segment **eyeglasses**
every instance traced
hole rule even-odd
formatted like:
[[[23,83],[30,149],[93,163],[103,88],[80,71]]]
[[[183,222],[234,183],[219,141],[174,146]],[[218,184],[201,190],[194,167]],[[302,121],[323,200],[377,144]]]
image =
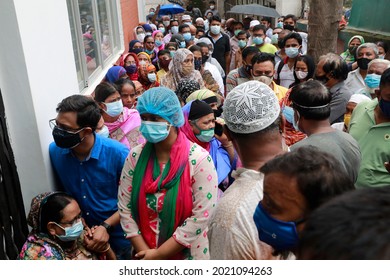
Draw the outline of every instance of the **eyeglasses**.
[[[64,132],[73,133],[71,134],[76,134],[83,130],[85,128],[76,128],[78,129],[69,128],[65,129],[58,126],[56,122],[56,119],[53,119],[49,120],[49,125],[52,130],[54,130],[54,128],[56,128]]]

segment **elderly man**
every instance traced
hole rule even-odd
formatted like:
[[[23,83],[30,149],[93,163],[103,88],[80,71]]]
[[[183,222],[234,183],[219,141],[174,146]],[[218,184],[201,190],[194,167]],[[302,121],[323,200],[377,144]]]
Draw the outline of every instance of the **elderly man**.
[[[358,177],[356,184],[357,187],[380,187],[390,185],[390,177],[385,167],[385,162],[389,162],[390,152],[390,135],[389,131],[390,125],[390,69],[387,69],[382,75],[379,88],[378,97],[370,101],[360,103],[353,111],[348,132],[358,141],[362,155],[362,159]]]
[[[367,74],[364,80],[365,86],[365,87],[360,90],[359,93],[364,95],[372,99],[376,98],[376,92],[379,88],[380,79],[382,74],[386,69],[390,68],[390,62],[389,60],[381,59],[377,58],[369,62],[367,72]]]
[[[347,87],[354,93],[358,92],[366,86],[365,81],[366,76],[369,62],[378,57],[378,47],[373,43],[364,43],[359,46],[356,51],[358,68],[350,72],[349,73],[347,78],[345,82]]]
[[[293,124],[295,129],[305,133],[308,137],[296,143],[290,147],[291,151],[300,147],[310,145],[318,147],[322,151],[332,154],[340,163],[344,171],[349,175],[352,182],[356,181],[358,174],[361,158],[359,147],[355,139],[349,134],[339,130],[332,128],[329,122],[331,96],[328,90],[318,81],[312,80],[296,85],[292,90],[289,97],[292,102],[292,106],[294,110],[294,115]]]
[[[315,79],[319,81],[325,85],[329,90],[332,96],[330,104],[331,112],[329,119],[331,124],[343,121],[346,106],[353,92],[345,85],[345,81],[348,75],[348,66],[339,55],[333,53],[329,53],[320,57],[316,68]]]
[[[209,227],[210,255],[211,259],[232,259],[236,260],[243,259],[273,259],[270,247],[258,240],[256,227],[252,217],[259,200],[263,198],[263,175],[259,172],[259,168],[264,165],[267,161],[284,152],[282,145],[282,130],[283,124],[278,101],[273,91],[263,83],[256,81],[249,81],[236,87],[227,95],[223,107],[226,134],[231,141],[241,160],[243,168],[238,169],[233,175],[235,181],[225,192],[223,197],[218,202]]]
[[[354,186],[347,175],[342,169],[339,162],[331,155],[321,151],[315,147],[311,146],[307,146],[279,156],[265,164],[260,170],[264,175],[264,197],[260,202],[255,210],[253,218],[257,227],[260,240],[272,246],[274,250],[273,255],[280,254],[283,258],[291,257],[290,252],[296,254],[299,241],[299,233],[304,229],[306,220],[315,209],[332,198],[349,191],[354,190]]]

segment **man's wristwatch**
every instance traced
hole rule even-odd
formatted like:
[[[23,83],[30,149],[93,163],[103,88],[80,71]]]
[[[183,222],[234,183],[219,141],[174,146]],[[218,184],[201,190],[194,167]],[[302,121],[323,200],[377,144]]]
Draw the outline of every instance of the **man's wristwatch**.
[[[113,227],[107,223],[103,221],[100,225],[104,227],[105,229],[106,227],[107,232],[110,233],[112,231]]]

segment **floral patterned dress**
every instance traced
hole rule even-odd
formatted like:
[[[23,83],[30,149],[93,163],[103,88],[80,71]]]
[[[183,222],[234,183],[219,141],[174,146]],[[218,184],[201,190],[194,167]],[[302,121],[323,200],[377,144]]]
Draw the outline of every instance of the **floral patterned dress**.
[[[207,235],[209,219],[216,206],[217,192],[217,176],[215,168],[211,158],[208,152],[197,144],[192,144],[189,155],[190,173],[192,180],[193,208],[192,215],[185,220],[182,225],[176,228],[173,234],[173,238],[180,244],[187,248],[184,252],[185,259],[209,259],[209,244]],[[121,219],[121,224],[127,238],[131,238],[138,235],[142,234],[136,222],[132,217],[131,212],[131,201],[132,181],[135,167],[143,148],[143,144],[133,149],[126,160],[122,173],[118,198],[118,207]],[[160,214],[164,206],[165,189],[154,194],[146,194],[148,211],[149,225],[155,234],[157,245],[160,229]]]

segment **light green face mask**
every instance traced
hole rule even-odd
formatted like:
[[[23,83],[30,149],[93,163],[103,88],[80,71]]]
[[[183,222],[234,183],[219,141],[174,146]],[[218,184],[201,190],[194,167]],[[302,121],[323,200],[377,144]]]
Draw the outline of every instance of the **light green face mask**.
[[[212,129],[204,130],[200,130],[200,134],[196,135],[197,139],[202,142],[210,142],[214,136],[214,128],[210,128]]]
[[[238,29],[240,30],[235,30],[234,33],[236,37],[239,35],[237,34],[243,30]]]

